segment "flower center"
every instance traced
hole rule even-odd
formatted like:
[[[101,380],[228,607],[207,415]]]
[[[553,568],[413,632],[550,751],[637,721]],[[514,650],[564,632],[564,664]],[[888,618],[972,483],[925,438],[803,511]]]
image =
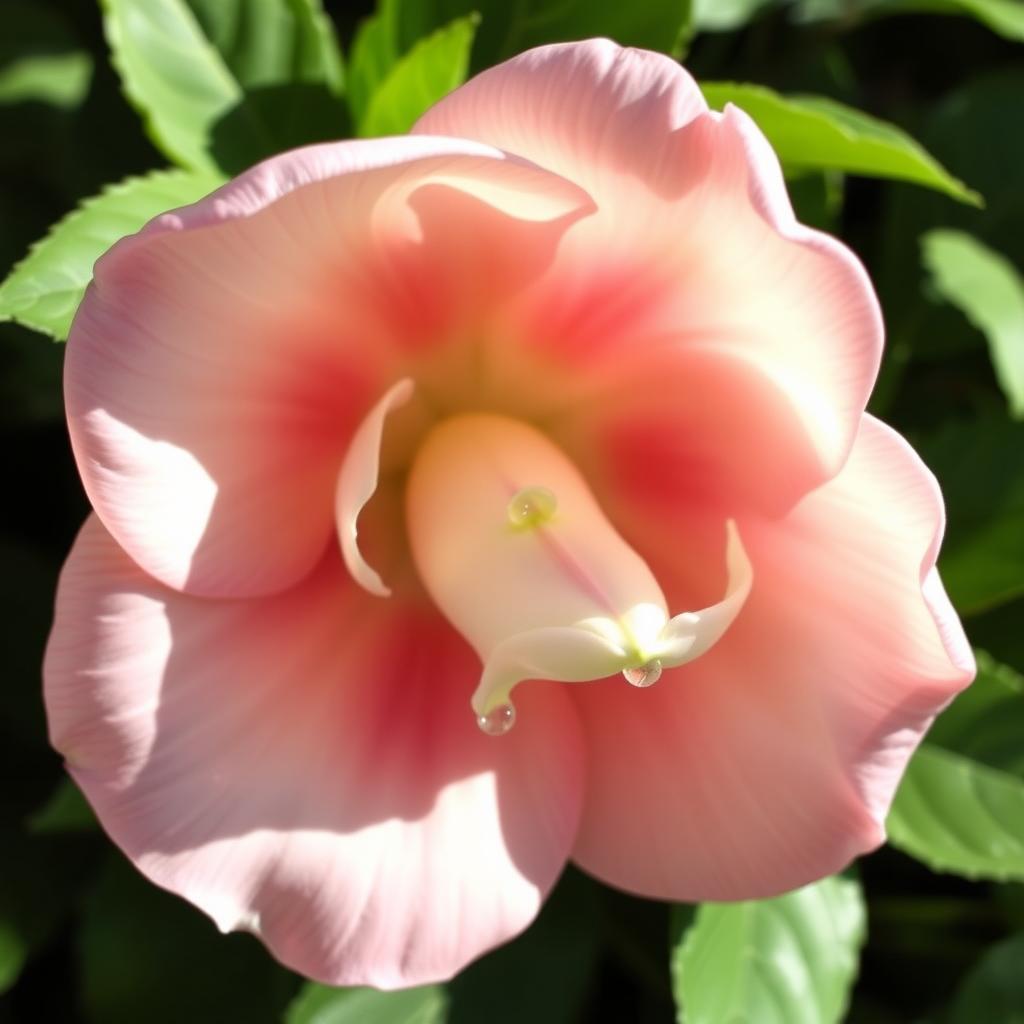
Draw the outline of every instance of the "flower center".
[[[516,719],[510,692],[522,680],[536,678],[573,682],[592,681],[621,672],[632,686],[644,687],[656,682],[663,669],[684,663],[713,645],[739,611],[750,587],[749,567],[734,526],[729,524],[729,591],[723,601],[709,609],[669,618],[663,594],[650,568],[615,530],[574,465],[544,434],[523,422],[497,415],[475,414],[450,417],[434,427],[420,446],[411,470],[406,495],[406,519],[414,562],[425,587],[441,611],[479,654],[484,667],[471,703],[481,730],[496,735],[509,731]]]
[[[666,670],[704,654],[725,632],[742,607],[751,586],[751,569],[734,522],[726,522],[727,592],[721,601],[702,610],[669,616],[663,592],[649,566],[616,531],[570,458],[540,431],[519,420],[495,414],[460,414],[444,419],[430,430],[415,454],[406,489],[406,523],[413,559],[422,583],[442,613],[479,654],[483,669],[471,702],[480,729],[495,736],[508,731],[516,720],[510,692],[525,679],[589,682],[619,673],[633,686],[643,688],[654,684]],[[357,517],[377,488],[380,446],[388,414],[408,400],[414,390],[411,380],[401,380],[385,393],[356,430],[338,475],[336,513],[342,556],[355,581],[376,596],[388,597],[390,590],[363,557],[358,544]]]

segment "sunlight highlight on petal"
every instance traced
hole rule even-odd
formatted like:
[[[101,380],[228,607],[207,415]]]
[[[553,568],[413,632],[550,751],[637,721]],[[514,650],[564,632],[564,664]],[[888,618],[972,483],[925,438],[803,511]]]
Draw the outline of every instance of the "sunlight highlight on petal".
[[[363,558],[358,545],[358,515],[372,497],[377,487],[380,464],[380,450],[386,419],[389,413],[409,400],[414,390],[414,383],[407,377],[392,386],[365,417],[353,437],[339,473],[335,502],[338,533],[344,563],[355,581],[372,594],[382,597],[390,596],[391,591],[383,582],[380,576]]]

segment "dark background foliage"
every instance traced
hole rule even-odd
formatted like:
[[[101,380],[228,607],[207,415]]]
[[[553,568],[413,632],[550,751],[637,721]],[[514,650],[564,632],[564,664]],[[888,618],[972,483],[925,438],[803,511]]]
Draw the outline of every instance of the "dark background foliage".
[[[1024,49],[971,18],[920,14],[859,18],[842,13],[849,5],[768,3],[732,31],[700,33],[685,60],[698,79],[747,81],[835,98],[900,125],[987,201],[981,210],[907,183],[817,173],[797,178],[792,186],[802,214],[842,236],[866,262],[882,298],[889,334],[888,352],[872,408],[911,439],[940,476],[950,508],[949,574],[973,644],[1024,673],[1024,599],[1017,595],[1024,528],[1024,427],[1009,417],[983,334],[937,293],[921,260],[921,234],[939,226],[965,230],[1024,268]],[[0,453],[4,494],[0,515],[0,615],[4,676],[0,689],[0,992],[0,1024],[60,1021],[98,1024],[280,1020],[302,984],[245,935],[221,937],[203,915],[140,879],[61,783],[62,765],[47,743],[38,676],[57,571],[87,508],[70,455],[60,406],[62,347],[15,323],[0,324]],[[1020,882],[973,881],[937,873],[890,846],[858,865],[868,905],[868,936],[848,1019],[875,1024],[904,1021],[992,1024],[1024,1018],[1024,994],[1011,978],[1024,956],[1024,894]],[[79,54],[88,79],[82,95],[56,101],[0,97],[0,274],[6,272],[55,221],[105,184],[167,164],[147,139],[111,68],[98,7],[83,0],[0,0],[0,75],[26,53]],[[451,1023],[668,1022],[676,1017],[669,970],[670,907],[621,896],[570,870],[528,933],[469,969],[449,987]],[[368,3],[326,3],[346,51]],[[992,561],[1002,563],[1010,583],[994,598],[978,575]],[[485,13],[473,64],[488,63],[498,52]],[[598,4],[586,29],[615,35],[614,8]],[[1001,528],[1011,540],[995,546],[990,537]],[[826,7],[822,20],[798,18]]]

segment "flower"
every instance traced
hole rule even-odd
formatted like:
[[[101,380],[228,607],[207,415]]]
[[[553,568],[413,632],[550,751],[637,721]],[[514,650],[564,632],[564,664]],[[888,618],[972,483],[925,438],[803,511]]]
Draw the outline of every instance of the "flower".
[[[67,347],[66,394],[73,449],[94,510],[61,576],[44,682],[52,740],[113,838],[147,877],[198,904],[223,928],[255,931],[284,963],[326,982],[394,987],[443,978],[528,925],[567,860],[633,893],[683,900],[767,897],[837,870],[884,839],[883,820],[904,765],[934,715],[973,675],[972,657],[934,568],[943,515],[936,483],[902,438],[863,411],[878,366],[882,329],[877,301],[859,261],[836,240],[795,223],[774,153],[742,111],[709,112],[694,82],[667,57],[593,41],[536,49],[477,77],[428,112],[408,137],[311,146],[270,159],[193,206],[160,217],[102,257]]]

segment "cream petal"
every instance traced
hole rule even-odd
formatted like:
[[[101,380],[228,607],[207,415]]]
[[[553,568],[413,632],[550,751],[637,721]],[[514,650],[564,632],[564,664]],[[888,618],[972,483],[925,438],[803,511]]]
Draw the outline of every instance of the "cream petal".
[[[570,626],[537,628],[513,634],[493,647],[485,660],[483,674],[471,701],[475,712],[483,717],[498,705],[509,704],[513,688],[525,679],[543,679],[564,682],[590,682],[630,669],[640,670],[656,665],[655,671],[677,667],[705,653],[720,640],[743,607],[752,586],[753,571],[734,522],[727,523],[727,593],[721,601],[697,612],[685,612],[668,619],[661,606],[643,603],[632,606],[615,620],[605,617],[587,619]]]
[[[567,626],[594,616],[616,618],[637,604],[665,605],[659,586],[644,561],[618,536],[570,460],[537,429],[511,418],[488,414],[471,414],[445,419],[423,440],[410,473],[405,506],[412,554],[421,579],[439,609],[486,660],[488,652],[511,635],[542,627]],[[534,486],[552,491],[558,503],[550,519],[536,527],[521,528],[509,518],[509,501]]]
[[[391,592],[379,575],[364,559],[359,549],[357,522],[359,514],[372,497],[377,487],[380,465],[380,451],[386,418],[391,411],[408,401],[414,390],[414,383],[407,377],[393,385],[369,412],[352,437],[339,474],[336,493],[336,518],[342,555],[346,567],[356,582],[371,594],[382,597],[389,597]]]
[[[426,588],[448,619],[472,644],[483,661],[483,672],[471,704],[482,721],[500,706],[510,704],[511,690],[528,677],[580,683],[647,666],[672,667],[701,654],[715,644],[741,609],[750,589],[751,569],[734,523],[728,523],[728,583],[725,598],[711,607],[669,618],[663,595],[649,568],[615,531],[570,460],[541,433],[522,422],[498,416],[477,414],[451,418],[434,428],[418,451],[407,487],[407,520],[414,560]]]

